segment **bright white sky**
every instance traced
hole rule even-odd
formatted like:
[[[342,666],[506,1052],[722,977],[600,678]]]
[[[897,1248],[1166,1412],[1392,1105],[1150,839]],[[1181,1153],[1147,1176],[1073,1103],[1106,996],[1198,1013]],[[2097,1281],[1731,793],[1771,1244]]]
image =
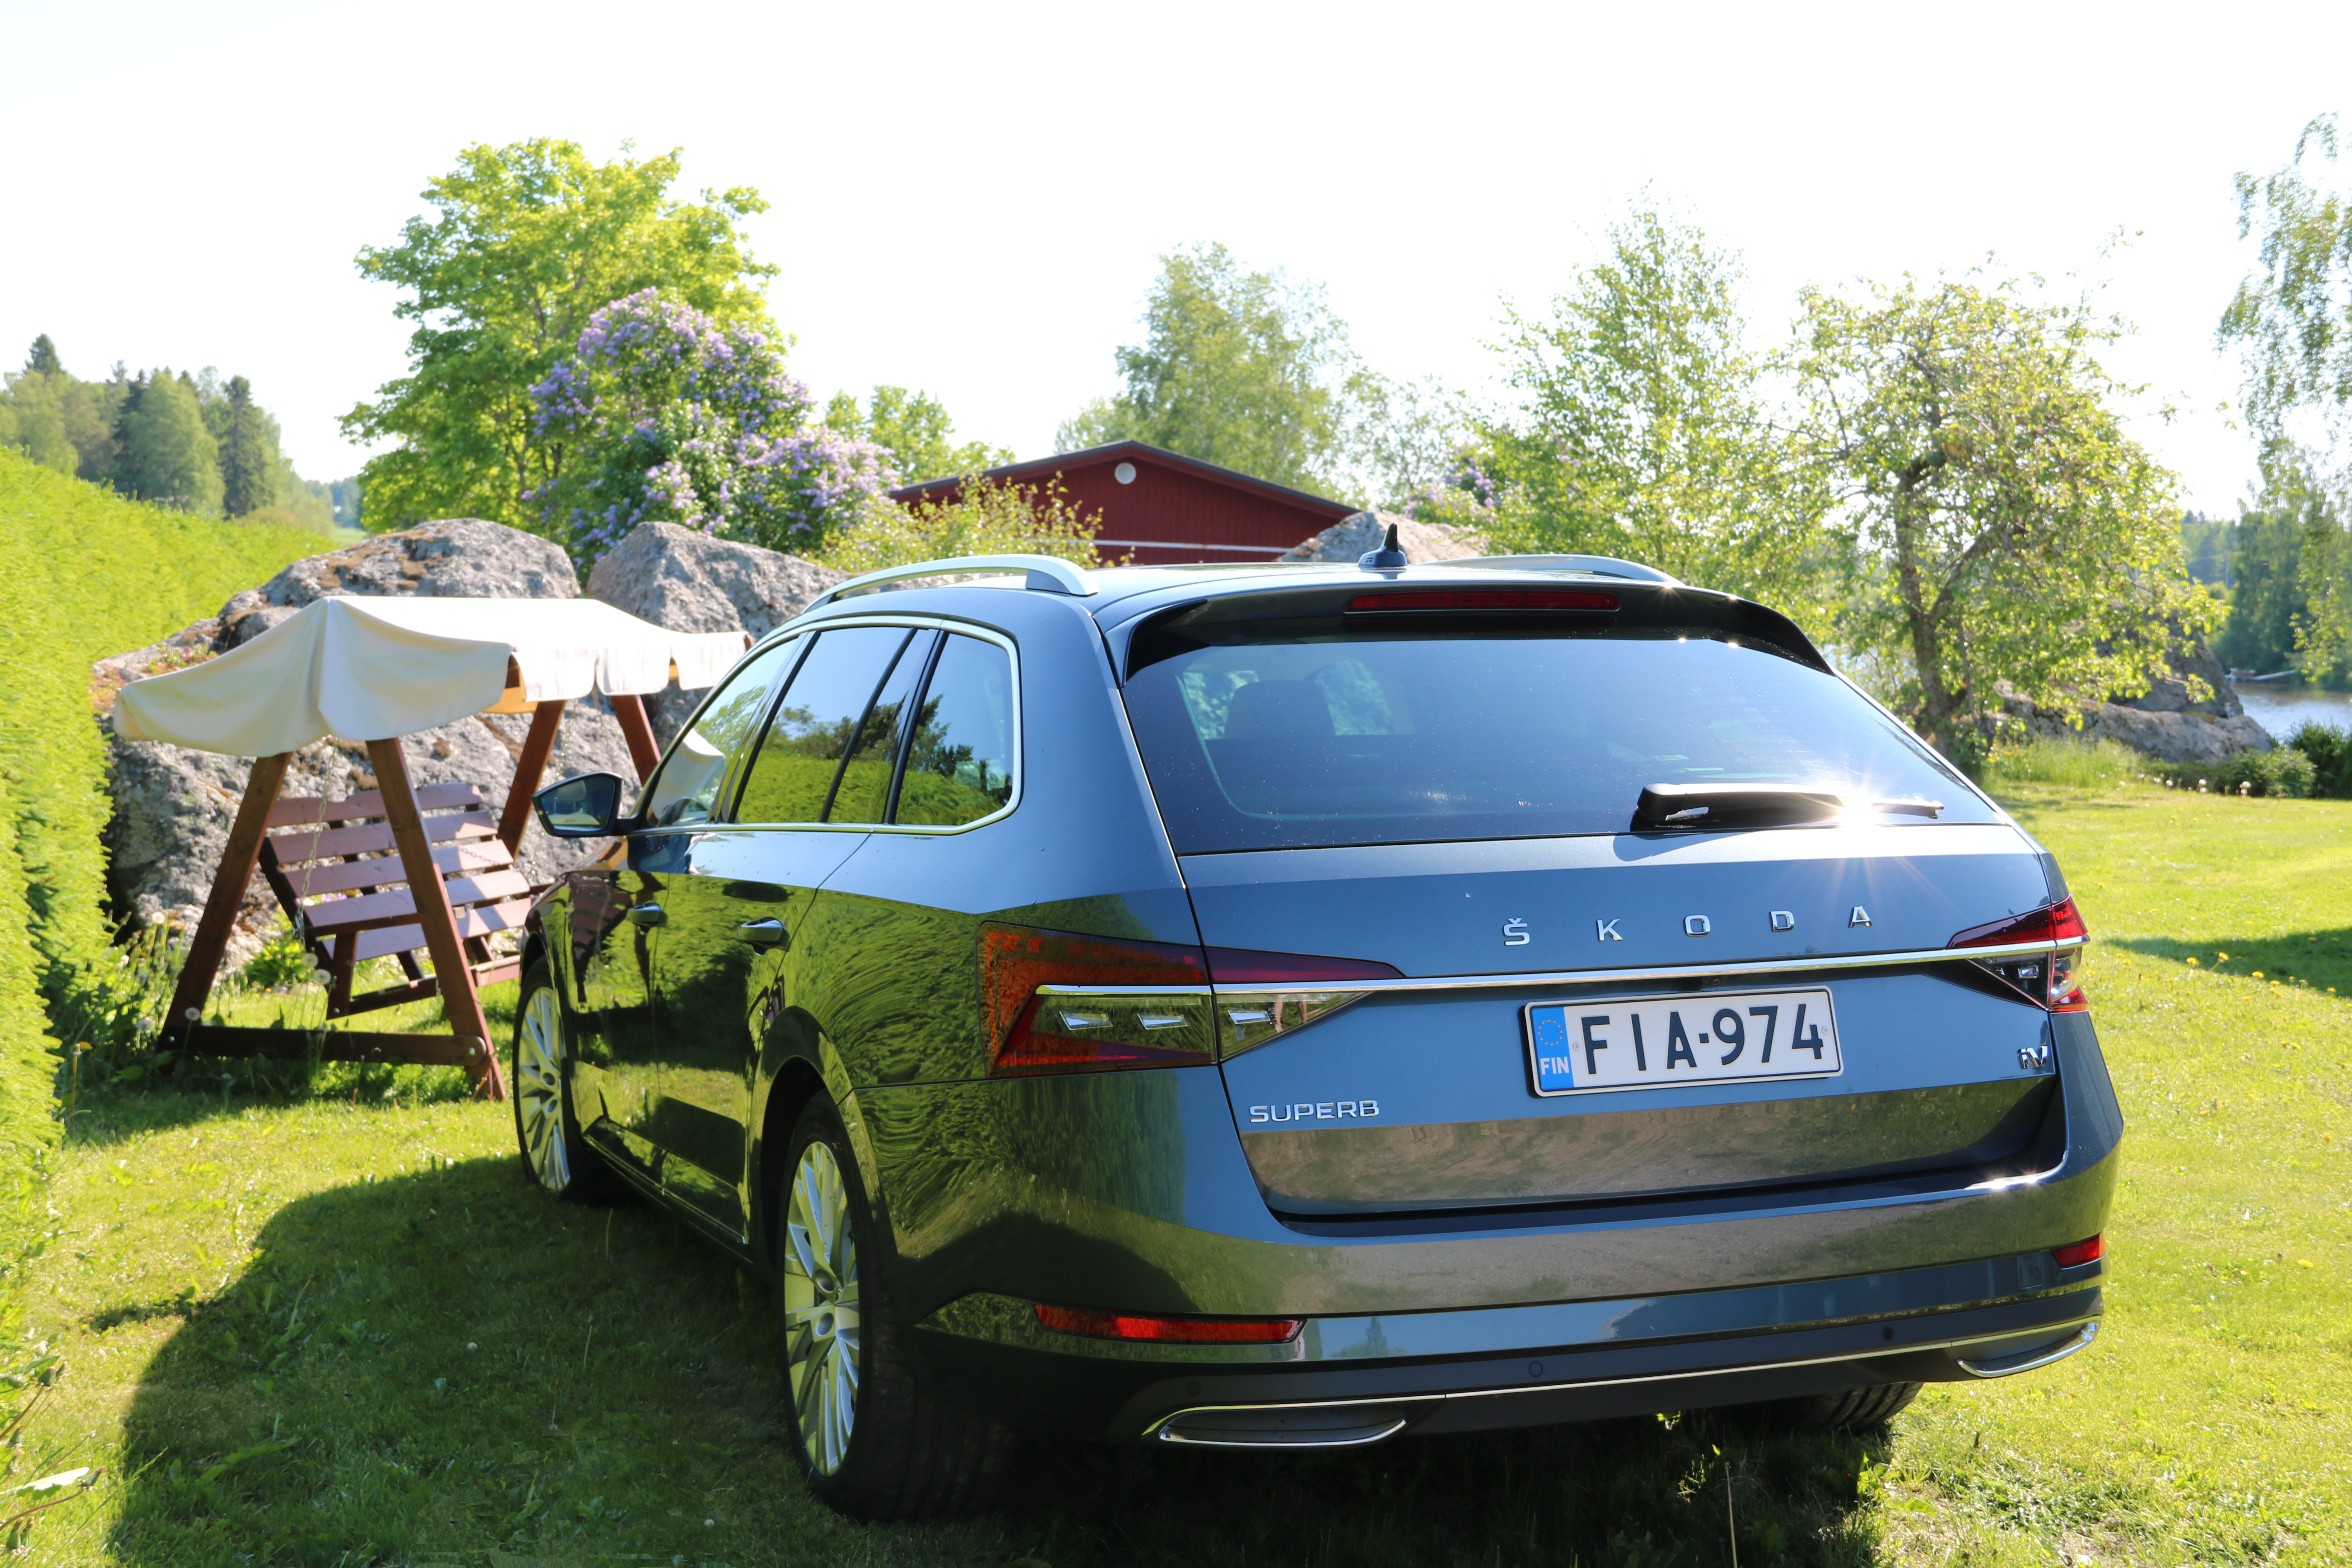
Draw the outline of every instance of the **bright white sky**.
[[[1486,388],[1499,300],[1541,303],[1643,186],[1746,254],[1759,336],[1778,336],[1801,283],[1963,269],[1993,251],[2007,268],[2099,278],[2142,333],[2110,363],[2181,412],[2138,426],[2205,510],[2231,512],[2252,476],[2251,446],[2226,412],[2238,375],[2212,349],[2213,324],[2251,258],[2235,231],[2231,174],[2283,163],[2308,117],[2345,106],[2352,5],[1975,5],[1961,6],[1206,4],[1152,5],[446,4],[0,0],[11,144],[8,234],[0,245],[0,364],[46,330],[75,374],[96,377],[114,361],[244,373],[283,422],[289,455],[314,479],[356,468],[335,418],[403,365],[391,289],[358,279],[351,260],[362,244],[388,242],[463,144],[549,135],[581,141],[594,156],[684,147],[688,186],[754,185],[774,205],[752,227],[798,374],[821,394],[893,382],[941,395],[965,435],[1043,455],[1061,417],[1107,390],[1162,249],[1221,238],[1246,263],[1322,282],[1370,363],[1390,375]],[[2103,261],[2102,241],[2120,228],[2137,237]]]

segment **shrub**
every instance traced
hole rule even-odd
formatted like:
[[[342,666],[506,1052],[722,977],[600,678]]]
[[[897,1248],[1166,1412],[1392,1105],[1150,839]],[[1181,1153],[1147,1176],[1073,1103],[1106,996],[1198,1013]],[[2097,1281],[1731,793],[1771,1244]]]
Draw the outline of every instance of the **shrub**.
[[[880,499],[893,479],[887,452],[873,443],[840,436],[815,420],[808,389],[786,373],[782,347],[754,329],[730,325],[647,289],[608,304],[592,315],[572,353],[531,389],[534,433],[566,448],[562,475],[525,498],[541,509],[544,531],[567,542],[583,569],[645,520],[667,521],[775,550],[810,554],[838,528]]]
[[[2201,779],[2211,793],[2262,796],[2303,797],[2314,793],[2315,771],[2312,760],[2295,746],[2284,745],[2268,752],[2242,752],[2219,762],[2163,764],[2160,773],[2177,787],[2194,789]]]
[[[2352,797],[2352,731],[2308,720],[2290,736],[2287,744],[2309,759],[2314,768],[2313,795],[2334,798]]]
[[[836,535],[816,557],[821,563],[855,574],[930,560],[986,553],[1040,553],[1090,566],[1098,563],[1095,540],[1099,520],[1087,518],[1056,479],[1037,487],[975,479],[965,481],[953,500],[903,506],[887,501],[869,507],[855,526]]]

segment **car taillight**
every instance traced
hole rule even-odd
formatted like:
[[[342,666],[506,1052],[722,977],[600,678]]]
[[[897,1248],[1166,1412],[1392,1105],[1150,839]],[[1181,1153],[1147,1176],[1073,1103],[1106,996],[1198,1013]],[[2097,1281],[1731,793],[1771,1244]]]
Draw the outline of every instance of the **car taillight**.
[[[1402,978],[1401,972],[1385,963],[1323,956],[1213,948],[1206,952],[1216,996],[1216,1025],[1223,1057],[1234,1056],[1335,1013],[1370,994],[1364,990],[1348,988],[1349,983]]]
[[[992,1076],[1201,1065],[1214,1059],[1215,1030],[1210,1016],[1209,977],[1199,948],[1109,939],[989,924],[981,932],[982,979],[989,1012]]]
[[[1962,931],[1948,940],[1948,948],[1995,946],[2046,941],[2058,944],[2050,952],[1973,961],[2050,1012],[2087,1010],[2088,1004],[2079,977],[2087,930],[2072,898],[2024,914]]]
[[[1040,1325],[1055,1332],[1118,1340],[1205,1343],[1280,1343],[1296,1337],[1304,1321],[1298,1319],[1234,1319],[1149,1317],[1042,1304],[1034,1307]]]
[[[2105,1254],[2104,1236],[2095,1236],[2087,1239],[2053,1250],[2053,1257],[2062,1268],[2074,1268],[2101,1259]]]
[[[1230,949],[1202,949],[989,924],[981,932],[982,980],[989,1013],[992,1077],[1195,1065],[1213,1059],[1221,1037],[1227,1055],[1336,1012],[1367,993],[1339,988],[1347,982],[1402,978],[1397,969],[1380,962]]]

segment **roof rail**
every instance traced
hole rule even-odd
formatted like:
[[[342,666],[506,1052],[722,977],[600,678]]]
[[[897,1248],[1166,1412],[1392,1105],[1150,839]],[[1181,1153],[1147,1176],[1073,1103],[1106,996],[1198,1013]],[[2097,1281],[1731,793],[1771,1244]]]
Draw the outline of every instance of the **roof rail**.
[[[853,577],[815,596],[808,607],[811,611],[854,593],[878,588],[894,581],[935,575],[1016,572],[1025,574],[1024,588],[1086,597],[1099,592],[1087,573],[1065,559],[1034,554],[1007,553],[951,558],[890,567]]]
[[[1566,570],[1680,586],[1678,579],[1657,568],[1621,559],[1591,555],[1549,555],[1519,554],[1450,560],[1425,563],[1431,565],[1531,571]]]

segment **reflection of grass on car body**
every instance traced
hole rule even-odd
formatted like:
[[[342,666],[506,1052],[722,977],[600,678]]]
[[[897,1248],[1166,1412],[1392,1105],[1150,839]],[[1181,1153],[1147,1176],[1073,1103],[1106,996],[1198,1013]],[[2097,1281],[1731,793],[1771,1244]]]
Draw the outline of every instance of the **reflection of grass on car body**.
[[[759,1563],[1415,1563],[1726,1562],[1726,1466],[1742,1562],[2342,1562],[2352,1555],[2352,1041],[2336,989],[2352,992],[2352,803],[2203,797],[2121,783],[2105,793],[2015,783],[2012,805],[2064,861],[2095,935],[2088,981],[2130,1127],[2115,1222],[2107,1330],[2091,1352],[2041,1373],[1986,1385],[1932,1387],[1884,1438],[1776,1439],[1704,1417],[1398,1443],[1361,1453],[1274,1458],[1059,1447],[1029,1449],[1003,1510],[969,1522],[864,1529],[813,1506],[782,1448],[768,1295],[657,1214],[551,1206],[520,1179],[505,1108],[468,1104],[452,1070],[321,1068],[198,1063],[172,1088],[86,1098],[51,1194],[59,1229],[38,1269],[34,1326],[70,1363],[60,1402],[33,1439],[54,1468],[107,1464],[96,1493],[47,1517],[35,1560],[147,1564],[364,1563],[498,1548],[587,1563],[598,1552]],[[490,995],[501,1031],[513,1007],[511,985]]]

